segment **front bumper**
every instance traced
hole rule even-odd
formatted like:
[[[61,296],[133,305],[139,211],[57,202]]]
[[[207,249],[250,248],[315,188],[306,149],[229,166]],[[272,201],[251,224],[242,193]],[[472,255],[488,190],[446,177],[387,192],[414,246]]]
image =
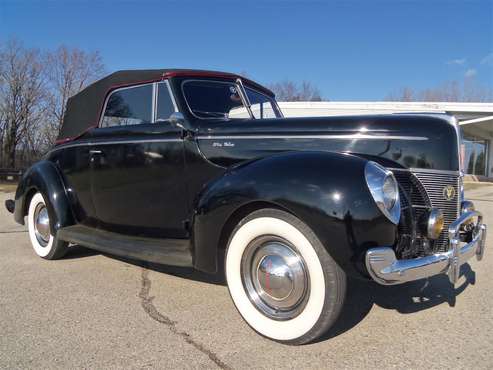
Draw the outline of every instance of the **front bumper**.
[[[482,259],[485,247],[487,226],[481,222],[483,218],[481,213],[477,211],[471,211],[463,214],[451,224],[448,231],[449,237],[449,250],[445,252],[423,257],[411,259],[398,260],[393,249],[389,247],[379,247],[369,249],[366,253],[366,266],[369,273],[373,280],[383,285],[392,285],[420,279],[443,273],[447,273],[452,284],[455,284],[459,278],[460,266],[475,255],[478,261]],[[461,227],[476,217],[477,221],[472,232],[472,240],[466,243],[460,241]]]

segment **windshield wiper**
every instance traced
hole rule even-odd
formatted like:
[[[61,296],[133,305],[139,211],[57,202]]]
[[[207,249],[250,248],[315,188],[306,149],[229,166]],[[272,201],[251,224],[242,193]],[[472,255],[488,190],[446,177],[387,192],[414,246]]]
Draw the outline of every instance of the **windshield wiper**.
[[[251,119],[255,119],[251,109],[251,105],[241,79],[237,77],[236,82],[238,93],[242,102],[249,114]]]

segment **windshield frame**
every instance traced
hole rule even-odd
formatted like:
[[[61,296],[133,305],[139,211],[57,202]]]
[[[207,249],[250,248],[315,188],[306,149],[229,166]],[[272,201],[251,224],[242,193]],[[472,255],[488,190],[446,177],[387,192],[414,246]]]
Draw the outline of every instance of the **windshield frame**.
[[[203,78],[190,78],[182,80],[180,84],[182,97],[190,114],[195,118],[201,120],[220,120],[224,121],[249,119],[253,120],[258,119],[267,119],[265,118],[257,118],[253,117],[247,118],[240,118],[218,117],[203,117],[196,114],[190,106],[184,90],[184,85],[189,82],[194,82],[198,81],[211,82],[232,85],[236,87],[237,89],[241,89],[241,86],[234,80],[223,80]],[[272,106],[274,112],[276,116],[274,119],[283,118],[283,115],[277,103],[275,97],[269,95],[253,87],[248,84],[244,85],[245,93],[248,89],[265,96]],[[248,107],[244,107],[244,103],[242,100],[242,106],[248,111]],[[241,80],[240,76],[237,78]]]

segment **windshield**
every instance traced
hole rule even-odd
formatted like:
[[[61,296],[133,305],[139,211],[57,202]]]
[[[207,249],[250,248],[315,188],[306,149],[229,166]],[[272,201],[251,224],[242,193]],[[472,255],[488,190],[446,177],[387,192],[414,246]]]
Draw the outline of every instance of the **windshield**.
[[[195,116],[199,118],[221,118],[225,119],[250,118],[249,114],[238,92],[239,86],[232,82],[213,81],[205,80],[190,80],[183,83],[183,90],[184,96],[190,109]],[[276,118],[280,116],[275,100],[264,94],[245,86],[246,92],[251,105],[251,109],[253,114],[256,119],[269,118]]]

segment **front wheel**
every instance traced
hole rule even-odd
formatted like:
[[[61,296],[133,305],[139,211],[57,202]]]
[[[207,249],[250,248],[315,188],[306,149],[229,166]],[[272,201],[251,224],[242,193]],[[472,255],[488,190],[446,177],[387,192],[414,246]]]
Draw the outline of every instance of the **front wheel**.
[[[28,229],[32,247],[37,255],[45,259],[57,259],[64,256],[68,248],[68,243],[60,240],[50,232],[50,219],[46,202],[42,194],[38,192],[31,198],[27,218],[28,216]]]
[[[312,341],[327,331],[337,319],[343,304],[346,288],[346,279],[345,274],[328,253],[311,229],[299,219],[289,213],[275,209],[263,209],[254,212],[243,219],[233,231],[227,247],[225,264],[226,278],[230,294],[238,311],[248,324],[261,335],[280,342],[291,344],[303,344]]]

